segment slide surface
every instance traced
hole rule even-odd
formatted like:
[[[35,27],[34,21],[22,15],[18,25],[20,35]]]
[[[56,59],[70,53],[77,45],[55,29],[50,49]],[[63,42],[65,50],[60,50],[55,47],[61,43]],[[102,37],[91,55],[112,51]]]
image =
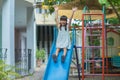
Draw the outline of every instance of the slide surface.
[[[69,72],[69,70],[72,58],[72,54],[74,45],[74,41],[72,41],[71,47],[67,52],[67,54],[66,59],[64,63],[61,62],[61,57],[63,53],[63,50],[60,51],[59,54],[57,61],[57,63],[54,63],[53,59],[52,58],[52,54],[54,54],[56,50],[56,47],[55,40],[52,45],[52,46],[49,58],[48,62],[44,76],[43,80],[68,80]]]

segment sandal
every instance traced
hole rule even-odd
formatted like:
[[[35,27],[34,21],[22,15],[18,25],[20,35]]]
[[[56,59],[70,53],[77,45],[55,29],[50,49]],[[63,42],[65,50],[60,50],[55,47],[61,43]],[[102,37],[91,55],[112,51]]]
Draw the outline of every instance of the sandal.
[[[62,63],[64,63],[66,56],[64,55],[62,55],[61,58]]]
[[[56,54],[53,54],[52,57],[54,62],[56,63],[57,62],[57,58]]]

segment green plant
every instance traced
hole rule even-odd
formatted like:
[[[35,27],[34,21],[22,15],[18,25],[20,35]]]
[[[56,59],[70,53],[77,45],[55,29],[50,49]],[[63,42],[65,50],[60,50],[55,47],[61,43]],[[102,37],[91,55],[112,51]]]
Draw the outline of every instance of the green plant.
[[[94,38],[94,39],[93,43],[92,40],[90,36],[89,38],[88,36],[88,41],[90,46],[100,46],[100,40],[96,38],[98,37],[93,37],[92,38]]]
[[[54,10],[53,6],[56,5],[64,4],[72,1],[73,0],[44,0],[44,2],[42,2],[42,8],[44,6],[44,8],[48,8],[47,9],[50,11],[47,13],[51,14],[55,11]],[[45,7],[45,4],[47,6]]]
[[[36,52],[36,57],[38,61],[40,59],[43,60],[45,59],[45,50],[43,49],[39,49],[41,50],[37,49]]]
[[[106,5],[108,8],[110,6],[109,2],[106,0],[98,0],[101,5]]]
[[[116,18],[112,18],[108,19],[109,23],[114,25],[115,24],[119,24],[119,20]]]
[[[77,24],[73,23],[72,26],[79,26],[79,24]]]
[[[10,65],[5,64],[5,62],[1,60],[0,61],[0,80],[15,80],[13,78],[15,77],[16,78],[21,76],[19,74],[15,72],[15,67]]]

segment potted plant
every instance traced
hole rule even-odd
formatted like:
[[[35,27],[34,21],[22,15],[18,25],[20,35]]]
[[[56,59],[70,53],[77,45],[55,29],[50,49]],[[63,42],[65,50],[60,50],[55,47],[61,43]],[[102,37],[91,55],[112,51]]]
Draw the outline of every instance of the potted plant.
[[[43,60],[45,60],[45,50],[43,49],[39,49],[41,50],[37,49],[36,52],[36,57],[37,61],[36,59],[37,65],[37,67],[41,67],[39,66],[41,65]]]

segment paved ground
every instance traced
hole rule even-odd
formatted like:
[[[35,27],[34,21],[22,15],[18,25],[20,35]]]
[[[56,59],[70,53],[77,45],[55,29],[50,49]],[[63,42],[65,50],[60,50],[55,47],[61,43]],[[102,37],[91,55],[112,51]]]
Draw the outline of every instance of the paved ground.
[[[34,71],[33,75],[24,77],[20,79],[15,79],[18,80],[42,80],[43,74],[45,69],[45,65],[43,65],[39,68],[36,68],[35,73]]]
[[[45,65],[43,65],[39,68],[36,68],[36,70],[34,74],[33,75],[24,77],[20,79],[15,79],[18,80],[42,80],[43,74],[45,69]],[[101,77],[91,77],[90,78],[86,78],[83,80],[102,80]],[[120,80],[120,77],[106,77],[105,80]],[[80,80],[76,77],[69,77],[69,80]]]

